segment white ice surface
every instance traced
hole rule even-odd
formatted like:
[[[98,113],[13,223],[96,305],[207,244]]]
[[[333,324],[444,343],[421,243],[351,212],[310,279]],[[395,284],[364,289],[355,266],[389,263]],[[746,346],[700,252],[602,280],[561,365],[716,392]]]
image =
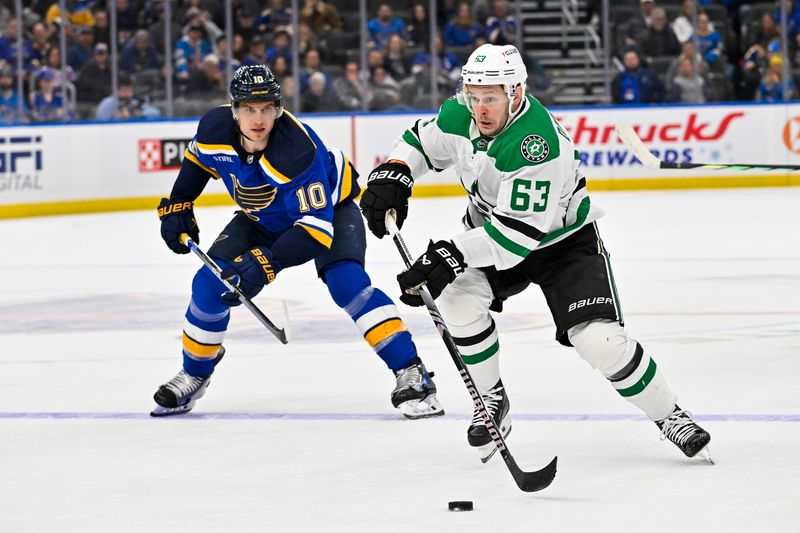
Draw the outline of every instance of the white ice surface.
[[[501,334],[503,376],[511,399],[514,427],[507,444],[522,468],[539,468],[558,455],[558,474],[552,486],[535,495],[518,491],[499,455],[483,466],[465,442],[471,406],[466,392],[426,312],[402,307],[424,360],[435,372],[446,417],[414,422],[403,420],[387,401],[394,380],[319,282],[310,265],[284,271],[255,301],[278,321],[287,302],[293,338],[287,347],[277,343],[245,310],[236,309],[226,343],[228,350],[207,394],[187,417],[151,420],[152,392],[180,368],[179,334],[196,257],[172,255],[162,243],[154,211],[0,221],[0,532],[396,532],[423,531],[440,532],[776,532],[797,531],[800,518],[800,400],[800,231],[797,222],[800,188],[593,194],[593,201],[608,211],[599,226],[612,258],[629,332],[654,356],[686,408],[711,432],[716,466],[685,458],[670,444],[659,441],[658,431],[569,349],[558,346],[542,294],[535,287],[512,300],[497,319]],[[457,232],[464,199],[412,199],[410,218],[402,234],[417,254],[430,238],[443,238]],[[396,298],[394,278],[402,263],[391,242],[369,238],[368,269],[375,284]],[[202,246],[206,247],[232,214],[230,208],[198,209]],[[474,500],[472,513],[447,512],[448,500]]]

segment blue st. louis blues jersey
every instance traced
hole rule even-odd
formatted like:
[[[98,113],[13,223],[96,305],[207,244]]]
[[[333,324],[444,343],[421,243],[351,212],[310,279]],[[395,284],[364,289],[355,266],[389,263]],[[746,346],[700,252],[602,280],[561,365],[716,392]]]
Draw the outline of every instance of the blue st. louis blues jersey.
[[[239,143],[239,133],[229,105],[212,109],[201,118],[196,135],[187,148],[182,173],[189,162],[211,177],[222,180],[231,196],[246,215],[276,237],[294,227],[300,227],[326,248],[330,248],[333,237],[333,210],[335,205],[355,197],[359,191],[353,167],[340,150],[328,149],[313,130],[286,111],[275,122],[265,151],[260,154],[249,154],[243,151]]]

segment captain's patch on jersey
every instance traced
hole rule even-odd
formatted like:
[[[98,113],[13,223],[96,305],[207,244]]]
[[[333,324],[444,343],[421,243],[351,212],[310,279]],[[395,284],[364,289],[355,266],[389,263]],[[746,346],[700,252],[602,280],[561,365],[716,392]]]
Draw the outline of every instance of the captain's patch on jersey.
[[[548,157],[550,150],[548,145],[544,138],[538,135],[533,134],[527,136],[522,140],[521,147],[521,153],[525,159],[533,163],[537,163],[543,161]]]

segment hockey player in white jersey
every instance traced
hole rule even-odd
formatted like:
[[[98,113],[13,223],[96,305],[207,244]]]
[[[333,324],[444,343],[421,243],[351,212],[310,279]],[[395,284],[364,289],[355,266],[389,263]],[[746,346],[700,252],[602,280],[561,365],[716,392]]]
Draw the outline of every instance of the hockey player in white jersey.
[[[464,66],[457,96],[446,101],[434,119],[419,120],[402,135],[387,160],[370,174],[360,205],[371,231],[380,239],[386,234],[385,215],[394,209],[400,228],[405,220],[414,180],[429,171],[453,167],[469,197],[463,232],[431,245],[409,269],[398,276],[403,302],[415,306],[424,305],[416,290],[424,283],[434,298],[488,408],[502,433],[510,432],[509,401],[499,371],[500,344],[491,311],[501,311],[503,301],[534,283],[542,289],[555,322],[557,342],[575,348],[579,356],[602,373],[620,395],[643,411],[661,430],[662,439],[669,439],[689,458],[707,447],[711,436],[676,404],[676,397],[650,353],[626,333],[609,258],[595,222],[603,213],[591,203],[574,142],[549,111],[525,91],[527,72],[516,47],[487,45],[475,49]],[[487,462],[496,448],[477,410],[468,429],[468,443],[478,449],[482,460]]]

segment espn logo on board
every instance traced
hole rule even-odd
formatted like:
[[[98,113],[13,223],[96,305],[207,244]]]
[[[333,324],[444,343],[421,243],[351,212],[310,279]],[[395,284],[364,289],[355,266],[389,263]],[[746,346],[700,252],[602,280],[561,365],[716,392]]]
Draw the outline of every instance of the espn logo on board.
[[[139,171],[144,172],[171,170],[176,170],[180,168],[183,159],[184,151],[192,139],[188,138],[186,139],[145,139],[139,140]]]

